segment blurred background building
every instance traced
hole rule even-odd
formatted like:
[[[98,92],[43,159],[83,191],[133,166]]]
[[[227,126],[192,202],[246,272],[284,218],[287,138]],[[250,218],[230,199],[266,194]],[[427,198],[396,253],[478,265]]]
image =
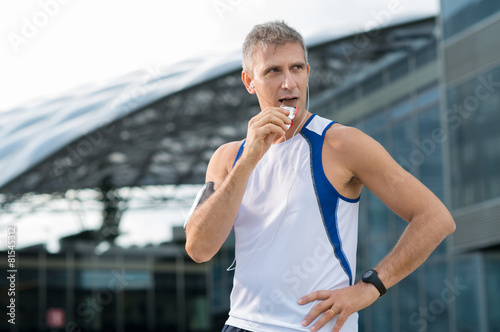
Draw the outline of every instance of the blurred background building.
[[[0,330],[33,331],[220,331],[227,316],[233,274],[226,271],[233,259],[233,241],[231,237],[211,262],[196,265],[184,251],[185,236],[182,227],[173,227],[171,241],[144,246],[126,246],[120,241],[130,235],[123,231],[128,215],[152,237],[159,231],[146,222],[151,212],[178,209],[186,212],[204,177],[206,166],[214,150],[225,142],[245,138],[247,120],[259,110],[256,98],[247,93],[240,81],[240,54],[189,60],[175,66],[135,72],[105,84],[72,91],[57,100],[23,106],[3,114],[0,149],[0,205],[12,225],[27,214],[43,213],[52,215],[69,210],[78,215],[92,214],[97,222],[91,227],[83,222],[78,232],[60,238],[56,249],[35,245],[18,249],[17,323],[15,327],[2,320]],[[360,312],[360,331],[500,331],[500,317],[494,313],[500,301],[500,237],[500,42],[496,35],[500,28],[500,6],[496,0],[441,0],[441,17],[418,17],[358,34],[337,35],[327,32],[307,39],[310,65],[311,111],[365,131],[387,149],[394,159],[423,182],[451,209],[457,224],[457,232],[433,253],[426,263],[370,307]],[[368,190],[363,191],[361,200],[357,275],[376,264],[394,246],[406,224]],[[7,281],[1,279],[0,314],[6,317]],[[2,259],[0,265],[6,271],[7,260]]]

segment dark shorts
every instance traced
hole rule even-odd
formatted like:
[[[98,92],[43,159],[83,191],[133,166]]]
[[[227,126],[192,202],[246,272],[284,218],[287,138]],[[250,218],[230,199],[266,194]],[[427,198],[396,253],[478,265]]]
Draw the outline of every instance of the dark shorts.
[[[252,332],[250,331],[239,328],[234,327],[229,325],[225,325],[223,329],[222,328],[222,332]]]

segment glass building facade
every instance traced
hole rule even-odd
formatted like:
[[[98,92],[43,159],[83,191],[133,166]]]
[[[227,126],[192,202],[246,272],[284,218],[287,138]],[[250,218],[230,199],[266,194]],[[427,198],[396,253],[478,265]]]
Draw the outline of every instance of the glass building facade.
[[[409,55],[396,56],[374,64],[361,75],[332,90],[330,96],[315,104],[312,110],[347,125],[359,128],[383,145],[397,162],[421,181],[448,206],[457,224],[456,233],[441,244],[420,268],[389,290],[388,294],[360,313],[360,331],[500,331],[499,318],[495,311],[500,305],[497,294],[500,281],[500,151],[500,42],[497,36],[500,29],[500,6],[497,1],[464,1],[442,0],[442,16],[437,29],[442,29],[444,38],[418,47]],[[360,220],[358,250],[358,279],[362,272],[376,265],[392,248],[404,230],[406,222],[393,213],[371,192],[364,188],[360,205]]]
[[[445,194],[445,184],[443,170],[443,152],[444,134],[442,126],[437,44],[435,40],[420,47],[409,55],[398,56],[377,66],[371,73],[347,84],[332,92],[331,100],[326,100],[314,110],[345,125],[353,126],[365,132],[381,144],[401,166],[418,178],[443,201]],[[452,317],[452,308],[439,297],[453,284],[450,253],[447,242],[443,242],[420,268],[389,290],[388,294],[369,307],[360,312],[360,331],[447,331]],[[361,197],[358,248],[358,278],[367,269],[375,266],[391,249],[404,231],[407,223],[395,214],[369,190],[364,189]]]
[[[475,77],[448,88],[446,92],[448,115],[447,119],[450,135],[451,204],[455,208],[467,207],[485,201],[500,197],[500,133],[499,129],[500,121],[500,66],[496,66],[491,69],[479,72]]]
[[[449,331],[500,331],[499,315],[495,312],[500,306],[498,288],[500,283],[500,130],[500,48],[498,33],[500,29],[500,2],[493,0],[441,0],[441,23],[444,39],[440,42],[442,90],[443,124],[448,139],[445,145],[446,200],[455,218],[457,228],[450,247],[454,254],[452,271],[462,290],[453,305],[454,317]]]

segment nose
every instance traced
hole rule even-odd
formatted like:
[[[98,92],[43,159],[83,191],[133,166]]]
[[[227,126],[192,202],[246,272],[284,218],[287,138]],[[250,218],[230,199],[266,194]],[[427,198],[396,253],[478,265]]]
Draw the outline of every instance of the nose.
[[[283,89],[290,90],[290,91],[296,88],[297,86],[297,84],[290,72],[291,71],[286,71],[285,74],[284,79],[281,86],[282,88]]]

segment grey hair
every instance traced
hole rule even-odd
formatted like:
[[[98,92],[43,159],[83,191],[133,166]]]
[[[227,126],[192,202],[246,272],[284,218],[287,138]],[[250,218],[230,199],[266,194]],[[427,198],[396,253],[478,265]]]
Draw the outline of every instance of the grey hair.
[[[300,44],[304,51],[304,57],[306,64],[308,60],[307,49],[302,35],[283,21],[273,21],[254,26],[245,39],[243,46],[243,58],[242,62],[243,70],[253,76],[253,69],[254,65],[253,60],[253,56],[256,46],[259,45],[265,50],[267,46],[271,45],[278,46],[282,46],[289,42]]]

